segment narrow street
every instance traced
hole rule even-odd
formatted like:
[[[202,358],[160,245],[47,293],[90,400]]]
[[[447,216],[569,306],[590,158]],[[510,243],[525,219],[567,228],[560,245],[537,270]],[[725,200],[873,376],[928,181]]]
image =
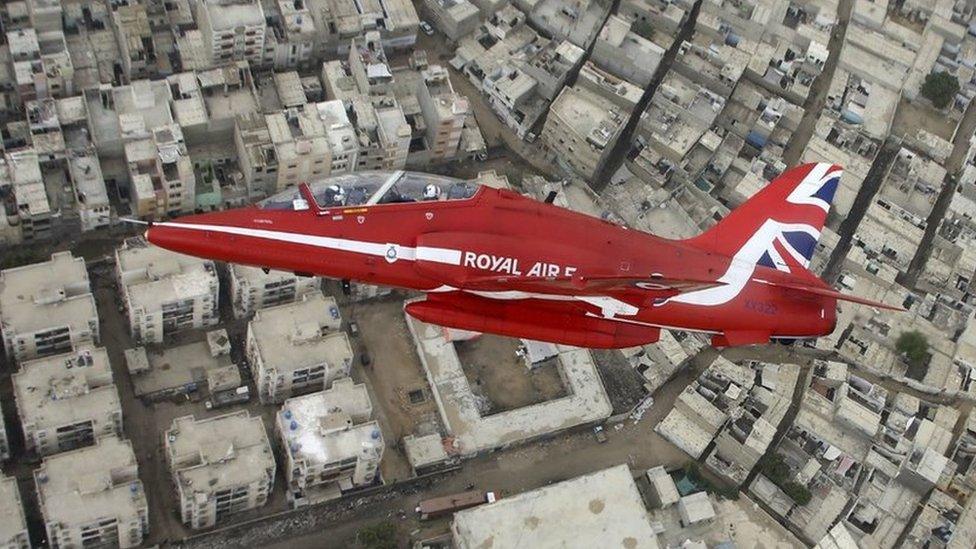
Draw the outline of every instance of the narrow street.
[[[612,149],[603,165],[589,183],[595,191],[600,192],[609,184],[611,176],[619,169],[632,145],[632,139],[638,123],[664,78],[669,71],[683,42],[690,40],[694,32],[701,6],[702,0],[697,0],[688,14],[680,31],[671,46],[665,53],[658,66],[650,83],[631,113],[630,118],[618,137]]]
[[[908,287],[914,288],[931,254],[933,241],[950,205],[956,189],[958,176],[976,128],[976,103],[970,102],[964,115],[957,127],[953,137],[953,149],[945,164],[946,173],[939,196],[926,221],[926,227],[921,242],[912,259],[905,276],[900,282]]]
[[[853,236],[880,188],[883,179],[895,157],[898,149],[898,144],[889,139],[881,146],[857,194],[850,210],[843,220],[838,230],[839,242],[833,251],[821,277],[830,284],[841,274],[840,270],[847,255],[853,243]]]
[[[804,151],[812,136],[818,119],[824,106],[833,76],[839,61],[840,53],[846,38],[846,34],[853,6],[853,0],[841,0],[838,5],[838,21],[831,34],[828,46],[828,57],[821,72],[814,80],[806,100],[803,105],[804,113],[796,130],[791,136],[784,151],[783,160],[787,166],[796,165],[800,160]]]

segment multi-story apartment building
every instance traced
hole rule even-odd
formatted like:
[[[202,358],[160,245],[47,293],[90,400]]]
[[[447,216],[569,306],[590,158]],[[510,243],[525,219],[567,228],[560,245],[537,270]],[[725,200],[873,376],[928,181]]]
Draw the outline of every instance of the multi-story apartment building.
[[[6,210],[11,214],[8,220],[15,219],[22,239],[28,241],[48,239],[52,237],[54,232],[54,224],[59,212],[52,208],[43,180],[38,152],[32,148],[24,148],[16,151],[7,152],[0,160],[0,189],[4,189],[7,196],[12,197],[15,210]],[[11,206],[9,202],[4,207]]]
[[[263,65],[267,26],[262,3],[258,0],[197,0],[197,24],[202,34],[205,52],[210,58],[212,66],[217,66],[238,60],[246,60],[255,65]]]
[[[542,140],[552,158],[584,178],[592,178],[604,164],[615,144],[627,120],[623,110],[584,88],[576,86],[564,88],[552,104],[542,132]]]
[[[348,62],[351,75],[355,81],[360,93],[368,95],[387,95],[393,93],[393,75],[385,54],[379,32],[375,31],[366,32],[365,37],[355,38],[351,40]]]
[[[368,486],[376,481],[384,446],[383,436],[377,421],[371,420],[372,406],[365,385],[353,383],[350,378],[335,380],[330,389],[287,399],[276,417],[276,431],[285,455],[285,466],[290,498],[295,506],[315,500],[309,491],[325,485],[337,485],[342,490]]]
[[[323,54],[330,55],[336,53],[344,54],[348,51],[352,38],[360,37],[370,31],[378,31],[385,47],[393,49],[408,49],[414,46],[420,21],[413,3],[408,0],[306,0],[310,7],[310,11],[315,20],[315,27],[320,36],[317,40]]]
[[[447,70],[440,65],[433,65],[421,73],[422,78],[418,81],[417,97],[426,125],[426,133],[425,140],[429,155],[429,159],[433,161],[450,159],[456,155],[465,121],[469,111],[468,99],[455,93],[451,84]]]
[[[161,343],[164,337],[185,329],[209,327],[219,322],[218,306],[219,282],[213,262],[171,252],[147,244],[140,239],[133,239],[126,242],[116,250],[116,273],[121,287],[122,299],[129,319],[131,335],[136,341],[146,343]]]
[[[76,198],[76,207],[80,218],[82,231],[87,231],[108,226],[111,220],[111,207],[100,162],[94,149],[90,145],[84,148],[68,151],[67,157],[68,171]]]
[[[155,64],[157,53],[146,5],[135,0],[113,0],[111,3],[112,13],[111,17],[112,27],[119,49],[122,70],[128,79],[135,79],[148,77],[155,68]]]
[[[273,270],[266,273],[261,269],[254,267],[230,264],[230,275],[231,293],[235,317],[242,318],[259,309],[293,302],[307,294],[314,292],[320,288],[321,280],[316,277],[302,277],[289,272]]]
[[[113,437],[105,437],[94,446],[45,458],[41,467],[34,472],[39,504],[44,518],[48,542],[52,548],[89,547],[139,547],[148,533],[148,505],[144,488],[138,477],[138,465],[130,442]]]
[[[276,190],[280,190],[313,179],[327,177],[331,170],[331,155],[325,128],[314,105],[306,105],[266,115],[268,130],[278,164]]]
[[[21,361],[69,351],[79,345],[99,341],[99,320],[84,260],[72,257],[71,252],[59,252],[52,255],[50,261],[0,271],[0,323],[6,356]]]
[[[150,138],[131,141],[125,144],[124,148],[130,179],[130,198],[133,205],[133,213],[139,217],[148,218],[193,213],[195,206],[196,181],[192,161],[189,156],[179,125],[171,124],[153,130]]]
[[[271,195],[277,190],[278,169],[279,163],[275,150],[275,146],[271,139],[267,121],[264,114],[256,112],[238,115],[235,120],[234,135],[238,164],[244,177],[244,181],[251,195]]]
[[[323,296],[321,292],[314,292],[303,297],[301,301],[257,311],[248,326],[246,344],[246,354],[254,374],[261,402],[281,402],[293,394],[326,388],[336,379],[348,376],[352,361],[353,353],[346,332],[337,332],[341,326],[341,317],[335,299]]]
[[[21,421],[27,450],[43,457],[94,444],[97,439],[111,435],[122,435],[122,414],[120,401],[113,379],[107,353],[104,348],[81,347],[77,351],[23,362],[21,370],[12,376],[16,404]]]
[[[399,170],[405,166],[412,134],[401,107],[392,96],[369,97],[361,96],[351,102],[351,117],[357,130],[359,146],[356,171],[369,170]]]
[[[211,527],[233,514],[260,507],[266,504],[274,483],[276,464],[270,443],[261,418],[250,416],[246,410],[200,420],[187,416],[175,419],[165,436],[166,454],[180,504],[180,515],[183,523],[194,529]]]
[[[15,477],[1,477],[0,482],[0,525],[0,546],[9,549],[27,549],[31,548],[22,501]]]
[[[12,84],[21,103],[40,98],[73,94],[74,88],[73,82],[74,70],[63,32],[59,30],[42,31],[36,27],[9,31],[6,36],[13,72],[11,81],[4,84]]]

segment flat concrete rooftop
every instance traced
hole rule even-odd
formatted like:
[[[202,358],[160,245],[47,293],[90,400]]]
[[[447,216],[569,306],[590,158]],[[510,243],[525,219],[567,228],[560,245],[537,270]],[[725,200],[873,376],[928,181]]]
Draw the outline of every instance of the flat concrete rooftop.
[[[568,394],[564,397],[483,417],[479,411],[469,382],[463,371],[453,343],[445,339],[443,329],[421,322],[407,315],[407,322],[447,431],[455,438],[461,455],[470,455],[526,441],[578,425],[599,421],[610,416],[612,407],[589,351],[573,347],[559,346],[558,363]]]
[[[339,365],[352,360],[353,354],[347,334],[338,331],[341,326],[341,318],[334,298],[325,296],[320,292],[312,292],[300,301],[260,310],[248,326],[266,367],[291,371],[317,365],[325,362],[332,366]]]
[[[648,514],[629,469],[626,465],[618,465],[610,468],[456,513],[453,524],[454,540],[459,549],[469,549],[490,547],[494,549],[532,547],[619,547],[629,549],[656,549],[658,545]]]
[[[35,472],[39,498],[46,521],[75,525],[84,524],[108,517],[130,517],[146,507],[146,498],[141,481],[137,478],[137,462],[130,442],[113,437],[101,438],[96,445],[44,458],[43,466]]]
[[[208,375],[213,371],[232,364],[230,356],[224,355],[213,357],[205,340],[165,349],[139,347],[125,351],[126,361],[131,373],[138,366],[146,365],[149,370],[136,373],[131,376],[136,396],[147,395],[180,387],[195,383],[201,386],[205,385]]]
[[[70,252],[60,252],[52,255],[50,261],[0,271],[0,315],[7,333],[29,333],[60,325],[68,325],[77,330],[87,330],[89,320],[98,318],[97,312],[90,288],[87,270],[83,258],[73,258]]]
[[[12,477],[3,477],[0,481],[0,541],[7,542],[22,532],[26,532],[27,528],[22,502],[18,488],[16,479]]]
[[[246,484],[265,477],[267,470],[274,470],[275,460],[262,420],[243,411],[197,420],[192,415],[174,419],[171,429],[167,431],[169,459],[170,466],[179,482],[189,489],[211,493],[225,488]]]
[[[106,421],[111,413],[121,410],[120,400],[113,379],[107,353],[103,348],[83,347],[77,351],[24,362],[20,372],[13,374],[12,379],[19,414],[23,423],[37,429],[53,428],[91,418]]]

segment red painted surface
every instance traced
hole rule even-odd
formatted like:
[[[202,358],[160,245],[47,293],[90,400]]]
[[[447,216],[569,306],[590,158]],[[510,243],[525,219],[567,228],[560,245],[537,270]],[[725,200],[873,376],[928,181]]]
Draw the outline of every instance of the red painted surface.
[[[452,327],[581,346],[607,348],[624,347],[657,341],[660,327],[716,333],[715,344],[754,344],[778,337],[818,337],[834,330],[837,298],[843,299],[803,266],[802,258],[788,251],[785,238],[759,246],[782,259],[779,269],[741,259],[767,220],[782,224],[801,224],[818,235],[826,217],[825,207],[788,198],[818,165],[810,164],[789,170],[715,227],[692,240],[667,240],[521,196],[514,192],[483,187],[469,199],[329,207],[311,204],[308,210],[246,208],[191,216],[151,226],[146,235],[152,243],[181,253],[217,260],[430,292],[427,301],[407,305],[407,312],[422,320]],[[839,168],[820,165],[821,179],[839,175]],[[836,183],[820,192],[829,204]],[[799,240],[790,232],[791,241],[804,249],[807,236]],[[728,281],[737,278],[747,281],[740,288]],[[700,304],[694,300],[717,300],[722,303]],[[313,198],[304,187],[302,197]]]

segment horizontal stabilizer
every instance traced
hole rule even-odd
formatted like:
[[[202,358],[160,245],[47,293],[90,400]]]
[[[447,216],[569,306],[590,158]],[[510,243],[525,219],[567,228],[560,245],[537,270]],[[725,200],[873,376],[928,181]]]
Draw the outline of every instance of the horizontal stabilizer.
[[[884,303],[842,293],[832,289],[824,287],[818,287],[809,285],[783,282],[773,282],[755,279],[756,281],[765,284],[794,291],[798,293],[832,298],[841,301],[852,302],[877,308],[901,312],[905,311],[903,307],[889,305]]]

